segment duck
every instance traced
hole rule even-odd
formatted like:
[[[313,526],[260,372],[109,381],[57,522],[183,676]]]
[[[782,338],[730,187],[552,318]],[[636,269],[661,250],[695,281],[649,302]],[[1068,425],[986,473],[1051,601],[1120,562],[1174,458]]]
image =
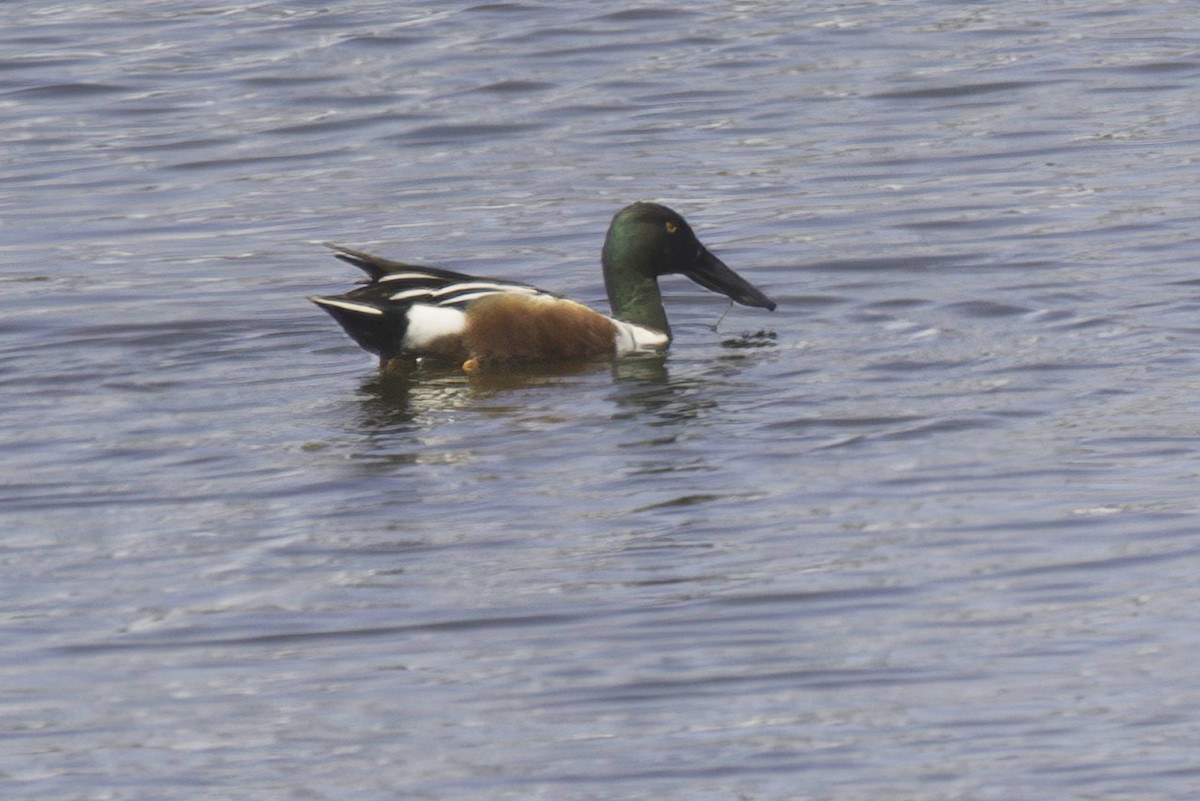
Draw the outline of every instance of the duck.
[[[425,359],[454,362],[468,373],[497,365],[575,362],[665,350],[673,340],[658,283],[659,276],[678,273],[738,304],[774,311],[776,303],[708,250],[679,213],[664,205],[642,201],[621,208],[612,219],[601,252],[602,273],[612,314],[606,315],[573,300],[525,283],[479,276],[392,260],[328,242],[336,257],[363,270],[368,277],[344,294],[307,298],[331,316],[360,347],[379,357],[382,371]]]

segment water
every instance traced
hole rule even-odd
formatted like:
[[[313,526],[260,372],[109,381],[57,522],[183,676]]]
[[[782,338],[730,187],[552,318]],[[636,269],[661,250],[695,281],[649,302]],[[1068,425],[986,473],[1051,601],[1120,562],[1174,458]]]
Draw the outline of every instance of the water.
[[[407,6],[349,1],[293,4],[6,3],[0,11],[0,376],[2,796],[17,799],[630,799],[1194,799],[1200,787],[1196,503],[1200,281],[1195,273],[1200,28],[1184,3],[917,3],[435,3]],[[712,332],[725,303],[680,279],[665,284],[677,340],[668,357],[565,373],[469,379],[452,370],[388,380],[304,295],[342,291],[356,276],[317,245],[328,239],[398,257],[529,281],[603,307],[597,252],[611,213],[636,198],[675,205],[716,252],[780,303],[777,313],[737,308]]]

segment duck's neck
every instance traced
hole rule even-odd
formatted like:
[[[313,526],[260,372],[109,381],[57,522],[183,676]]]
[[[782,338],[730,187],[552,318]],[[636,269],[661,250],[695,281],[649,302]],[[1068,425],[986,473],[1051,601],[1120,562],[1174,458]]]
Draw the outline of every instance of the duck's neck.
[[[657,330],[670,338],[671,334],[657,281],[650,266],[639,264],[627,241],[610,234],[605,243],[602,255],[605,283],[613,316],[623,321]]]

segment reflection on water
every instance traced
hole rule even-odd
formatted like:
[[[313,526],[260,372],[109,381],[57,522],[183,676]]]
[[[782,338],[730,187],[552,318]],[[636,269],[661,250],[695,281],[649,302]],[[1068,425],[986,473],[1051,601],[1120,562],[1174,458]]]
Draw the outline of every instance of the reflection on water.
[[[424,360],[405,369],[395,369],[374,373],[363,380],[360,387],[361,409],[360,423],[366,428],[393,430],[440,421],[439,413],[470,410],[492,415],[500,415],[519,410],[520,406],[509,408],[507,402],[519,403],[521,391],[544,387],[571,386],[579,383],[576,379],[601,376],[611,368],[608,362],[556,365],[504,365],[468,373],[453,365]],[[661,365],[662,357],[655,357]]]
[[[606,363],[552,367],[526,366],[495,368],[469,374],[453,367],[426,362],[406,371],[389,371],[372,374],[361,382],[357,423],[360,430],[385,435],[417,431],[448,423],[455,413],[471,413],[471,417],[527,421],[533,416],[551,414],[544,408],[525,405],[535,389],[556,388],[570,405],[570,394],[595,395],[599,380],[609,375],[612,388],[605,396],[616,405],[612,420],[639,418],[651,425],[676,425],[693,420],[717,405],[706,390],[712,380],[727,380],[736,373],[736,365],[743,358],[734,355],[708,365],[700,374],[672,379],[668,354],[643,354]],[[764,347],[760,343],[734,347]]]
[[[610,361],[549,365],[500,365],[468,374],[456,366],[427,360],[412,364],[409,368],[373,372],[362,380],[359,391],[364,412],[363,425],[383,428],[411,423],[432,412],[478,407],[493,411],[503,409],[504,405],[491,402],[519,396],[522,390],[551,386],[573,387],[608,374],[616,384],[665,385],[670,382],[667,354],[647,353]]]

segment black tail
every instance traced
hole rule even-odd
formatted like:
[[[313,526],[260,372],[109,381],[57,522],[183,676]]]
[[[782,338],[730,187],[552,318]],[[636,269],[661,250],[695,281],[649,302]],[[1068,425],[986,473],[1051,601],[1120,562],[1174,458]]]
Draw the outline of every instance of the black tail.
[[[415,299],[414,291],[423,296],[456,283],[472,283],[477,286],[481,279],[453,271],[414,265],[387,259],[346,247],[325,243],[338,258],[363,270],[370,280],[360,282],[360,286],[342,295],[309,297],[311,301],[329,313],[360,346],[385,361],[402,355],[401,345],[408,327],[408,313]],[[440,303],[453,302],[454,296],[450,294],[440,299]]]
[[[350,337],[363,348],[385,360],[400,355],[400,344],[403,340],[407,327],[407,310],[385,310],[366,303],[348,300],[343,297],[324,297],[312,296],[310,300],[328,313],[337,321]]]

